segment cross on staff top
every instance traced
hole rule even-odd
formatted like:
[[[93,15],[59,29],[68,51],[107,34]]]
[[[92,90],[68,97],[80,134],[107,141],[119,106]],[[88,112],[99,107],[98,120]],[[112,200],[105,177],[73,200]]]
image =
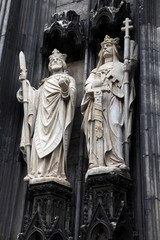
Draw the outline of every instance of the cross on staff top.
[[[125,31],[125,37],[129,37],[129,30],[132,29],[133,29],[133,25],[130,25],[131,21],[129,18],[126,18],[124,22],[123,20],[123,24],[126,25],[120,29],[123,31]]]
[[[124,59],[125,61],[129,60],[130,56],[130,41],[129,30],[132,29],[133,29],[133,25],[130,25],[131,21],[129,18],[126,18],[124,22],[123,20],[123,24],[126,25],[120,29],[125,32],[124,41]]]

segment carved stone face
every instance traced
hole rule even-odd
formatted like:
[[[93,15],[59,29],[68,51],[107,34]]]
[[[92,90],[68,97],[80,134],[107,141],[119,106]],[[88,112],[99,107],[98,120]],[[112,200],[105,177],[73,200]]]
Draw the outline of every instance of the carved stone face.
[[[56,57],[52,57],[50,60],[49,65],[48,67],[50,72],[53,73],[54,72],[58,72],[62,70],[63,66],[62,60],[60,58]]]
[[[105,43],[107,44],[104,44],[103,49],[103,57],[106,58],[113,56],[113,44],[109,43]]]

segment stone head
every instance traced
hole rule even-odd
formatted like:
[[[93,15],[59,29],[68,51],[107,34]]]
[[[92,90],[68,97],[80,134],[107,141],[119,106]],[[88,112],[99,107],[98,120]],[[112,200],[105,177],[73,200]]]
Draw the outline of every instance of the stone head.
[[[99,54],[99,58],[100,56],[104,58],[111,56],[113,56],[115,54],[117,55],[118,54],[118,50],[116,50],[120,47],[118,46],[119,40],[119,38],[110,38],[110,36],[106,35],[103,42],[101,44],[101,49]]]
[[[48,67],[50,72],[53,73],[60,72],[64,71],[67,67],[65,60],[66,60],[67,55],[65,54],[60,53],[57,49],[55,49],[52,51],[52,55],[49,56],[49,63]]]
[[[103,42],[101,44],[101,49],[99,53],[99,59],[97,67],[97,69],[104,63],[104,59],[109,58],[113,57],[112,58],[113,63],[114,62],[119,61],[120,57],[117,49],[119,48],[118,44],[119,42],[119,38],[111,38],[107,35],[106,35]]]

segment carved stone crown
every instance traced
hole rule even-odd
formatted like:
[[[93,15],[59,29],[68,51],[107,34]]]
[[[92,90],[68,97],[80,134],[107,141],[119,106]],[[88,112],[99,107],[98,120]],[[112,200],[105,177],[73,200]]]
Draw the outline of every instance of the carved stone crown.
[[[67,54],[63,54],[58,51],[60,50],[55,49],[52,51],[52,55],[49,56],[49,60],[51,60],[56,57],[64,61],[66,60],[67,56]]]
[[[103,48],[105,44],[110,43],[116,45],[118,45],[119,41],[119,38],[110,38],[110,36],[106,35],[103,42],[101,44],[102,49]]]

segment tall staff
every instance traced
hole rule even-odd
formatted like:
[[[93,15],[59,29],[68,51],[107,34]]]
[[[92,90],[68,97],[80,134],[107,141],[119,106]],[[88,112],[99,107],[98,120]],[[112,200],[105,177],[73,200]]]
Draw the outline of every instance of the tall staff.
[[[125,154],[125,162],[128,167],[129,165],[129,148],[128,133],[128,129],[129,111],[129,95],[130,83],[129,79],[130,65],[130,41],[129,30],[133,28],[133,25],[130,25],[131,21],[129,18],[126,18],[124,22],[123,23],[125,26],[120,29],[125,32],[124,41],[124,102],[125,114],[124,129],[125,127],[124,134]]]
[[[26,84],[27,74],[26,63],[24,53],[21,51],[19,55],[20,68],[21,72],[20,71],[20,76],[19,78],[22,83],[23,97],[23,101],[24,115],[24,119],[25,137],[25,143],[26,159],[27,163],[28,173],[30,172],[30,142],[29,129],[27,111],[28,113],[28,101]],[[29,176],[27,176],[23,179],[27,181],[28,181]]]

